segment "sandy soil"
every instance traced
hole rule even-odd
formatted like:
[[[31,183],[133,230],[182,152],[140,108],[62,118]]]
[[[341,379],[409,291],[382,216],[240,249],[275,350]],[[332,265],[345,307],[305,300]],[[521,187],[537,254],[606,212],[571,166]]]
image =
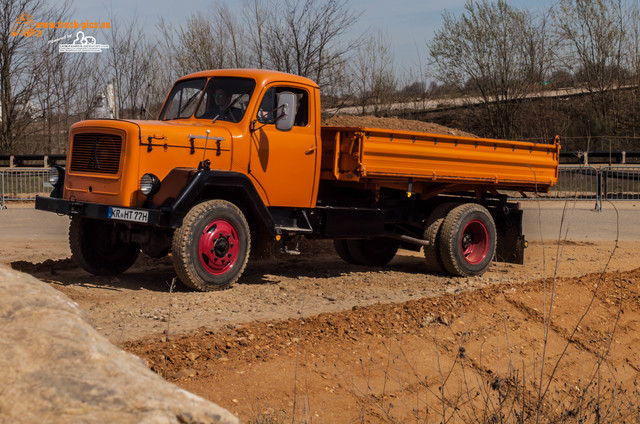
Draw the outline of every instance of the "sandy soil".
[[[474,291],[390,304],[379,304],[337,313],[325,313],[309,318],[291,318],[285,321],[255,322],[225,331],[201,330],[171,339],[152,338],[125,344],[125,348],[143,357],[152,369],[184,388],[221,404],[248,422],[559,422],[638,422],[638,319],[640,315],[638,282],[640,270],[630,272],[559,279],[555,281],[497,284]]]
[[[505,282],[535,281],[554,272],[556,248],[549,243],[531,242],[527,252],[527,265],[496,264],[482,277],[456,278],[425,274],[421,253],[403,251],[385,268],[371,268],[343,263],[334,252],[331,242],[320,241],[302,243],[302,254],[297,256],[278,254],[275,259],[251,263],[240,281],[232,289],[220,292],[200,293],[190,291],[177,282],[171,286],[175,275],[170,258],[156,259],[141,257],[131,269],[121,276],[108,278],[93,276],[80,269],[69,259],[39,261],[46,251],[40,251],[31,245],[22,249],[16,245],[11,253],[27,259],[9,262],[14,269],[27,272],[51,284],[70,297],[86,310],[97,328],[114,343],[137,339],[153,334],[172,335],[206,326],[210,331],[258,320],[272,320],[311,316],[326,312],[334,312],[381,303],[396,303],[418,298],[438,296]],[[564,248],[563,259],[558,265],[558,275],[569,277],[601,270],[613,248],[614,242],[570,242]],[[612,261],[612,269],[629,270],[639,266],[633,259],[640,253],[640,243],[622,242]]]
[[[16,269],[28,272],[66,293],[83,307],[99,330],[117,344],[145,359],[151,368],[176,384],[222,405],[249,422],[391,422],[488,421],[540,414],[543,423],[565,417],[593,417],[597,407],[604,422],[636,415],[639,398],[636,389],[640,360],[637,350],[640,292],[638,262],[640,242],[588,241],[567,241],[562,247],[550,241],[529,243],[526,265],[495,264],[483,277],[455,278],[424,274],[421,254],[403,251],[385,268],[368,268],[341,263],[329,242],[304,242],[301,256],[282,255],[252,264],[237,286],[222,292],[194,293],[172,284],[173,272],[169,258],[158,261],[142,256],[130,271],[117,278],[106,279],[91,276],[77,268],[60,242],[58,253],[52,254],[52,239],[36,243],[3,243],[0,253]],[[558,271],[550,325],[545,326],[545,310],[550,309],[555,267]],[[610,259],[607,275],[600,281],[599,274]],[[544,396],[538,391],[541,374]]]
[[[331,126],[356,126],[372,128],[381,128],[394,130],[415,131],[459,136],[478,137],[473,134],[456,129],[443,126],[434,123],[412,120],[407,120],[393,117],[358,116],[346,115],[338,115],[323,120],[322,125]]]

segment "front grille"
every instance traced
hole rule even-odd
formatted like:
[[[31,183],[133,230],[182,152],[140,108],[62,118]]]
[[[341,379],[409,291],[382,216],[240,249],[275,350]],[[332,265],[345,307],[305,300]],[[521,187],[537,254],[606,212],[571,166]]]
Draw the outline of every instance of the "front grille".
[[[100,173],[109,174],[117,174],[119,169],[120,159],[122,147],[122,137],[117,135],[94,133],[83,133],[74,135],[71,151],[70,168],[72,172]]]

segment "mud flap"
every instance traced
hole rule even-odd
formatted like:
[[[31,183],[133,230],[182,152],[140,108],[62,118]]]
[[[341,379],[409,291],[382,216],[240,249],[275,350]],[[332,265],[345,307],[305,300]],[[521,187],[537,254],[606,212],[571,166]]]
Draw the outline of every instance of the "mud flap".
[[[504,208],[491,208],[490,210],[496,225],[497,233],[497,244],[495,261],[519,264],[524,264],[524,250],[526,246],[526,241],[522,231],[522,221],[523,213],[518,204],[509,204]]]

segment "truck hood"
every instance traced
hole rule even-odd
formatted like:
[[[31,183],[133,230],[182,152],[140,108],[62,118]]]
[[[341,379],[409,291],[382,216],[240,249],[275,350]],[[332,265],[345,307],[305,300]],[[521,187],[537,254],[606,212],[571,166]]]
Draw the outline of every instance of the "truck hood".
[[[206,141],[208,150],[215,145],[209,141],[219,138],[224,139],[225,146],[229,149],[231,148],[232,136],[230,131],[221,123],[212,124],[208,122],[172,120],[174,121],[144,120],[131,120],[127,121],[137,125],[140,130],[140,140],[142,144],[147,144],[151,141],[152,145],[182,146],[191,144],[192,137],[196,147],[203,147]],[[210,131],[207,139],[207,130]]]
[[[88,128],[109,128],[133,132],[132,124],[136,126],[139,133],[140,142],[148,145],[150,136],[153,145],[181,146],[190,144],[190,136],[196,136],[194,140],[200,140],[203,144],[207,135],[206,130],[210,129],[209,138],[215,140],[215,138],[223,138],[228,148],[231,147],[232,136],[230,130],[225,126],[223,121],[212,124],[206,121],[182,120],[163,121],[155,120],[95,119],[80,121],[72,126],[72,130],[77,131],[82,131]],[[202,143],[196,142],[198,146]]]

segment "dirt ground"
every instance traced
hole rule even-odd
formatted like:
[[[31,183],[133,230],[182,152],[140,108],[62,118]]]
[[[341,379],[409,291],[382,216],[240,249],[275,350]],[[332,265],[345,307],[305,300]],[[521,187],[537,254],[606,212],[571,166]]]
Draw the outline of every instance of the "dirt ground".
[[[73,264],[64,238],[51,233],[35,239],[5,240],[0,248],[1,261],[43,280],[75,300],[88,314],[96,327],[110,340],[145,359],[150,367],[165,378],[234,412],[246,422],[501,422],[513,422],[522,416],[546,422],[577,422],[582,418],[607,422],[638,418],[637,380],[640,363],[637,347],[640,336],[639,241],[626,240],[616,243],[610,240],[569,240],[562,245],[550,240],[530,241],[525,265],[495,264],[483,277],[455,278],[424,274],[422,254],[402,250],[387,268],[370,268],[346,264],[338,259],[329,241],[303,241],[298,257],[279,253],[276,258],[252,263],[239,283],[228,291],[198,294],[171,283],[174,275],[170,258],[156,260],[142,256],[130,271],[116,278],[106,279],[89,275]],[[606,275],[599,278],[609,261]]]
[[[238,284],[223,292],[195,293],[176,283],[170,257],[159,260],[141,256],[130,270],[114,279],[88,275],[72,262],[66,236],[69,218],[32,210],[32,204],[0,211],[0,261],[45,281],[77,302],[86,312],[98,330],[116,344],[144,359],[149,367],[172,382],[229,409],[247,423],[461,422],[640,422],[640,397],[638,391],[640,323],[640,204],[607,205],[605,211],[594,214],[592,204],[575,207],[565,216],[566,204],[549,202],[542,205],[526,204],[524,230],[529,240],[525,265],[494,264],[483,277],[455,278],[425,274],[422,253],[403,251],[385,268],[370,268],[347,264],[338,259],[329,241],[302,241],[300,256],[277,254],[274,259],[251,262]],[[324,124],[337,126],[354,125],[473,136],[433,124],[372,117],[334,117]],[[568,241],[559,245],[555,240],[564,233]],[[560,231],[559,222],[564,222],[569,232]]]

